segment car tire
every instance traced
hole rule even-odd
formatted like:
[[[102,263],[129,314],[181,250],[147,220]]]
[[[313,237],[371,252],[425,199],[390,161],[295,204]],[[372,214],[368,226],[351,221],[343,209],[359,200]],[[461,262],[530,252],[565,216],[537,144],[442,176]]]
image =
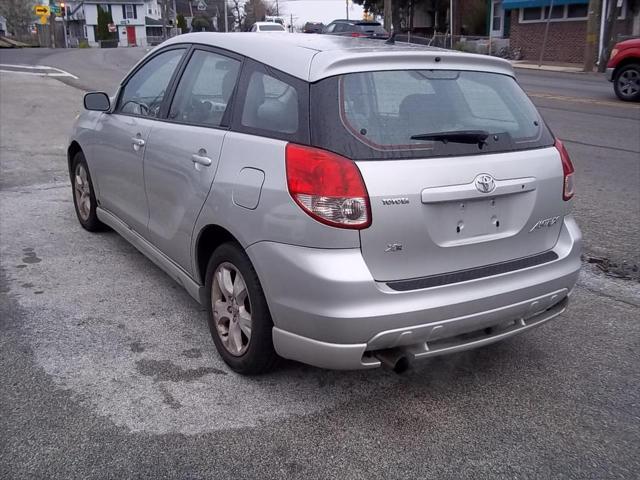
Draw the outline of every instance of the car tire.
[[[622,67],[615,73],[613,82],[615,93],[620,100],[627,101],[640,101],[640,64],[630,64]]]
[[[209,329],[215,345],[221,357],[232,370],[238,373],[248,375],[261,374],[273,369],[278,359],[273,346],[272,335],[273,323],[263,291],[257,275],[246,253],[235,243],[224,243],[215,250],[208,263],[205,282]]]
[[[98,219],[96,211],[97,204],[95,192],[86,160],[82,152],[78,152],[73,158],[71,167],[70,176],[72,187],[73,202],[78,220],[83,228],[91,232],[95,232],[105,230],[106,226]]]

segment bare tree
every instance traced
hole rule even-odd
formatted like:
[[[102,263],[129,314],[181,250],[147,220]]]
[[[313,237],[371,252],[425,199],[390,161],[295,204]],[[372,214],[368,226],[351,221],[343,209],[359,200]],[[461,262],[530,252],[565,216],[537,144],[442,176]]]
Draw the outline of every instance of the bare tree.
[[[35,15],[33,10],[34,4],[34,0],[0,0],[0,14],[6,18],[8,31],[16,35],[25,34],[29,33],[29,25],[35,20]]]
[[[237,31],[241,31],[244,20],[245,18],[244,3],[243,1],[243,5],[239,5],[241,0],[232,0],[232,5],[231,10],[234,16],[234,25],[235,23],[234,30]]]
[[[276,8],[273,4],[269,3],[264,0],[248,0],[244,5],[244,17],[242,26],[242,30],[248,31],[255,22],[264,21],[266,16],[271,16],[276,15]]]

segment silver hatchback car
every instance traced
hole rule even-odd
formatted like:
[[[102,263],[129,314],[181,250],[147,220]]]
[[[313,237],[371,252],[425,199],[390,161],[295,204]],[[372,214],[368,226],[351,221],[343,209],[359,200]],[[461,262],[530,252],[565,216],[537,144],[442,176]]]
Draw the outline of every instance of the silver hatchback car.
[[[248,374],[270,370],[280,356],[327,369],[363,369],[386,365],[398,371],[419,360],[493,343],[542,324],[563,312],[580,270],[581,233],[570,213],[575,171],[562,143],[554,137],[515,80],[511,64],[498,58],[370,40],[323,36],[196,33],[174,37],[151,52],[126,76],[113,99],[101,92],[88,93],[68,146],[68,160],[77,217],[84,228],[93,232],[109,225],[169,274],[209,310],[209,329],[220,356],[235,371]]]

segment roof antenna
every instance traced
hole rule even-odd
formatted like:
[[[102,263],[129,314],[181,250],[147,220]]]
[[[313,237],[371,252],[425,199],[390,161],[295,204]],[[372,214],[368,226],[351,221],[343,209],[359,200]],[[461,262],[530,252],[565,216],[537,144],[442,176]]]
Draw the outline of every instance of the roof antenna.
[[[393,32],[389,38],[385,41],[385,44],[389,45],[393,45],[395,44],[395,40],[396,32]]]

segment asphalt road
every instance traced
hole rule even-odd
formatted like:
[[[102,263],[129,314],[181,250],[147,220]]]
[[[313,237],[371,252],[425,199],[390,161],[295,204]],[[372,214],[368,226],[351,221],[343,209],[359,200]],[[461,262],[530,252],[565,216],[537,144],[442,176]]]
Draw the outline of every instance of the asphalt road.
[[[90,234],[79,227],[73,209],[64,153],[67,131],[80,108],[83,90],[113,90],[125,71],[146,52],[140,49],[50,51],[44,50],[0,51],[0,64],[45,65],[62,69],[79,78],[0,73],[0,478],[113,479],[130,478],[634,478],[640,468],[640,285],[636,279],[621,280],[586,263],[568,311],[555,321],[525,335],[491,347],[433,360],[400,377],[383,370],[360,372],[330,372],[284,361],[279,371],[255,379],[236,376],[218,357],[207,332],[205,312],[173,282],[115,233]],[[565,140],[577,169],[578,194],[574,210],[585,235],[586,255],[606,257],[616,263],[638,264],[640,239],[640,107],[617,102],[607,82],[595,75],[518,71],[518,78],[556,134]]]

